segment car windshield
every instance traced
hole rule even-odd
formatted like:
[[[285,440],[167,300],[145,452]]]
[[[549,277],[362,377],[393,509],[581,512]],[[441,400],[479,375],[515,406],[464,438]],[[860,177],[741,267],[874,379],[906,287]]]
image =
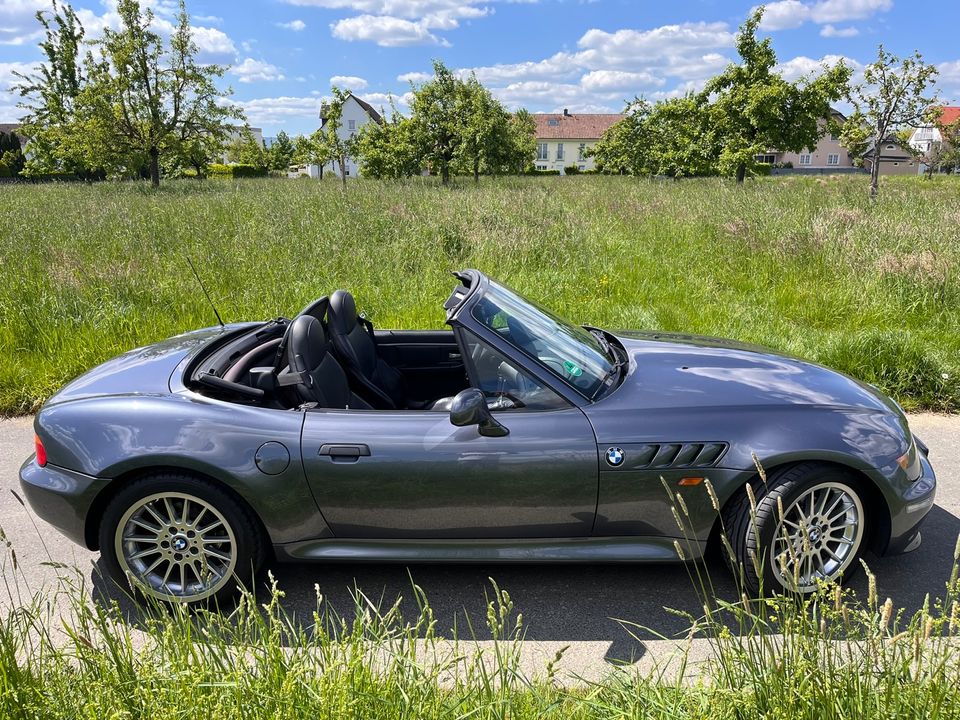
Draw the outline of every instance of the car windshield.
[[[594,397],[614,373],[617,363],[615,356],[602,338],[557,316],[553,313],[524,298],[514,291],[490,280],[487,290],[471,311],[474,317],[530,357],[538,361],[555,374],[590,398]]]

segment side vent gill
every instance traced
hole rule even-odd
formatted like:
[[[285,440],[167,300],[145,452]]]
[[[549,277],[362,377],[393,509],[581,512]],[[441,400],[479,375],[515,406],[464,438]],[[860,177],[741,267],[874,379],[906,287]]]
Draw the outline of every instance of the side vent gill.
[[[710,442],[712,443],[666,443],[641,445],[632,453],[630,467],[638,469],[661,469],[709,467],[715,465],[722,456],[727,447],[726,443]]]

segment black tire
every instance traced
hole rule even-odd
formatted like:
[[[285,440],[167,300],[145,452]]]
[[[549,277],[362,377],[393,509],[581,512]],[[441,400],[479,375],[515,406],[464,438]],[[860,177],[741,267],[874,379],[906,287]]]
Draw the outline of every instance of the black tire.
[[[215,606],[232,598],[240,587],[251,588],[266,555],[264,539],[259,524],[248,508],[213,482],[187,474],[170,471],[142,477],[125,484],[106,505],[99,529],[100,552],[108,575],[121,588],[129,588],[140,598],[151,598],[162,602]],[[144,577],[155,579],[170,565],[172,577],[152,586],[137,575],[158,559],[160,563],[155,573],[144,573]],[[159,510],[161,518],[150,514],[146,504],[154,508],[171,507],[173,519],[167,529],[159,521],[167,514]],[[185,565],[185,581],[178,586],[176,577]],[[157,537],[140,544],[133,532],[141,532],[144,538]],[[133,558],[157,547],[142,560]],[[222,561],[213,555],[228,557],[230,561]],[[181,543],[186,547],[181,553],[176,552]],[[181,523],[180,515],[191,516]],[[206,526],[211,528],[205,535],[201,532]],[[160,505],[168,498],[170,505]]]
[[[728,566],[742,584],[742,590],[754,598],[761,593],[789,593],[805,595],[816,591],[816,573],[845,584],[860,568],[859,558],[868,543],[869,510],[861,479],[850,472],[836,466],[810,462],[786,467],[770,474],[765,485],[759,478],[750,484],[756,501],[755,521],[746,487],[727,503],[722,512],[724,531],[735,556],[724,553]],[[788,554],[782,551],[785,546],[778,499],[787,520],[794,518],[794,504],[802,497],[805,505],[808,497],[812,498],[811,511],[819,493],[838,498],[841,503],[839,511],[844,511],[843,522],[848,524],[855,513],[859,517],[854,537],[840,537],[834,544],[830,535],[814,529],[821,527],[819,515],[829,514],[811,512],[812,523],[802,523],[805,530],[798,533],[803,548],[813,548],[812,539],[824,537],[824,544],[831,543],[829,553],[841,547],[849,547],[835,571],[825,572],[830,566],[822,563],[818,569],[813,558],[809,562],[809,580],[796,584],[792,578],[800,577],[800,573],[791,573],[785,581],[782,568]],[[779,555],[785,559],[778,561],[774,546],[779,538]],[[843,492],[848,498],[839,498]]]

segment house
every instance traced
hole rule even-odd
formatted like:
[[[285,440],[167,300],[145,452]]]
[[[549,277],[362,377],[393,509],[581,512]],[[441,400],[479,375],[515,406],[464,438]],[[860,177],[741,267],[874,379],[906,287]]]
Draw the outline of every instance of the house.
[[[594,157],[586,157],[586,151],[595,145],[605,132],[614,124],[626,116],[622,114],[572,114],[565,108],[562,114],[551,114],[537,113],[532,115],[536,124],[537,153],[534,166],[539,170],[558,170],[563,173],[565,166],[576,165],[580,171],[595,169]]]
[[[910,146],[920,153],[925,153],[933,149],[934,145],[943,142],[942,130],[948,126],[960,121],[960,106],[944,106],[941,111],[940,117],[935,123],[917,127],[912,133],[909,139]]]
[[[776,166],[775,174],[812,174],[857,173],[869,170],[873,160],[869,157],[872,146],[868,147],[863,158],[862,168],[854,164],[855,159],[841,143],[837,132],[827,132],[827,123],[825,119],[820,124],[823,133],[815,147],[805,149],[798,153],[789,151],[771,150],[766,153],[755,156],[756,161]],[[895,137],[890,137],[883,145],[880,160],[880,175],[895,175],[918,174],[918,165],[913,153],[908,149]],[[838,126],[846,122],[846,117],[836,109],[831,109],[831,118]]]
[[[371,122],[383,124],[383,117],[367,102],[350,93],[342,107],[340,122],[337,134],[341,140],[346,140],[354,136],[365,125]],[[346,176],[355,177],[359,176],[359,168],[355,159],[348,157],[345,164]],[[332,161],[326,168],[339,178],[340,169],[338,163]],[[327,121],[326,112],[328,106],[322,105],[320,111],[321,129],[325,126]]]
[[[881,144],[879,161],[880,165],[879,171],[881,175],[917,175],[920,171],[920,162],[915,153],[907,147],[896,136],[891,135]],[[863,158],[863,167],[870,172],[873,162],[874,144],[869,144],[865,151]]]

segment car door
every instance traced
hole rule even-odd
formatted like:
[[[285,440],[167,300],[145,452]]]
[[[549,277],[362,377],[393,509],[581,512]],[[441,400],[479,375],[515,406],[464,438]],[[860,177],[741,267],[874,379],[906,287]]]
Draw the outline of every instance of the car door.
[[[454,334],[451,330],[407,331],[377,330],[375,334],[378,354],[383,360],[402,374],[405,378],[407,394],[411,400],[420,402],[433,398],[454,395],[468,385],[462,356]]]
[[[594,521],[599,478],[597,448],[592,427],[581,410],[558,397],[553,404],[545,399],[550,391],[527,376],[524,389],[537,399],[533,407],[508,407],[506,402],[492,403],[493,416],[510,431],[505,437],[481,436],[476,426],[455,427],[446,412],[416,411],[371,411],[316,409],[306,412],[302,442],[303,466],[323,517],[337,537],[450,539],[583,537],[590,534]],[[517,367],[508,378],[516,383]]]

